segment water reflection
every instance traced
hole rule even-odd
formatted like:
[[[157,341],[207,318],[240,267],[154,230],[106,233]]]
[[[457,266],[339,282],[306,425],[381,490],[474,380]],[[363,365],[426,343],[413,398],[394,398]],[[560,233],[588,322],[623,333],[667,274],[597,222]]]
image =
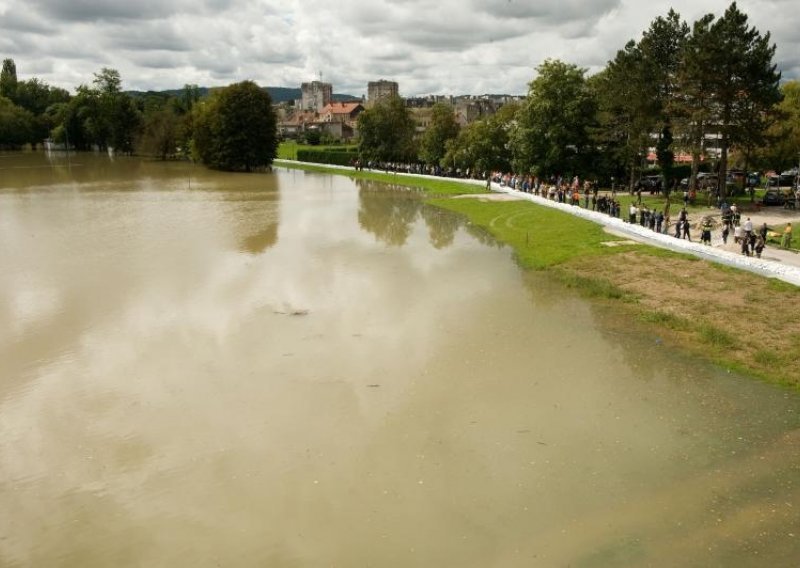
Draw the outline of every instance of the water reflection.
[[[399,195],[395,210],[384,205],[394,194],[339,178],[289,173],[266,176],[195,175],[192,190],[171,189],[173,176],[165,172],[164,185],[138,178],[139,191],[26,190],[0,192],[0,258],[0,510],[14,512],[0,517],[0,566],[321,566],[531,566],[686,565],[791,565],[800,550],[793,534],[799,516],[798,396],[679,357],[538,274],[522,277],[507,251],[484,245],[456,225]],[[361,218],[374,210],[380,219],[407,227],[403,246],[389,246],[375,220]],[[441,236],[431,239],[432,227],[442,221]]]
[[[405,245],[419,216],[423,219],[428,229],[430,244],[437,249],[443,249],[452,246],[458,230],[466,225],[465,218],[445,211],[439,208],[423,204],[424,193],[404,186],[386,184],[365,180],[354,180],[359,190],[359,206],[358,219],[361,227],[374,235],[378,241],[393,246],[401,246]],[[495,241],[488,235],[468,226],[468,232],[479,234],[480,239],[487,244]]]
[[[464,219],[461,217],[429,205],[422,206],[421,213],[429,231],[430,244],[437,249],[442,249],[452,245],[457,231],[464,223]]]
[[[405,245],[411,232],[412,226],[417,217],[422,206],[419,192],[412,191],[407,188],[397,189],[392,193],[387,193],[387,185],[365,180],[356,180],[356,184],[359,190],[359,203],[358,220],[361,227],[374,235],[377,240],[391,246],[401,246]]]

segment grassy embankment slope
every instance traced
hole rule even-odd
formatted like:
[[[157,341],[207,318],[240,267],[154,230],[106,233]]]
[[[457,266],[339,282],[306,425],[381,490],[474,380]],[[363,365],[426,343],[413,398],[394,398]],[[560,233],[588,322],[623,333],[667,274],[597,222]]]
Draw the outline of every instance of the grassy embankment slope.
[[[564,284],[638,322],[642,329],[657,333],[665,343],[677,346],[725,368],[746,372],[767,381],[800,388],[800,290],[794,286],[687,256],[644,245],[606,246],[608,242],[620,240],[607,234],[596,224],[524,201],[491,201],[478,199],[452,199],[452,195],[483,192],[482,188],[447,180],[433,180],[380,173],[343,171],[330,168],[291,164],[305,170],[343,175],[423,189],[433,197],[426,202],[462,215],[514,249],[519,263],[524,268],[547,271]]]

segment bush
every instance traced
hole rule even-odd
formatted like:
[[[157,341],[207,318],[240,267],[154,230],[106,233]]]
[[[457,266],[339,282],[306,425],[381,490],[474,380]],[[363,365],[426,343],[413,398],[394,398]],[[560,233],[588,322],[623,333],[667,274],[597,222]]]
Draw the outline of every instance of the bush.
[[[341,146],[343,147],[319,148],[321,149],[303,148],[297,150],[297,160],[303,162],[349,166],[358,158],[358,152],[356,148]]]

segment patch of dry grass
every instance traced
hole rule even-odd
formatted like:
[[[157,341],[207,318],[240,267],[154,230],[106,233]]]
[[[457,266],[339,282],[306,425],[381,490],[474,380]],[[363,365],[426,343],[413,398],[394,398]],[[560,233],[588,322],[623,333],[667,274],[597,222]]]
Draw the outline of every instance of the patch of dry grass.
[[[624,252],[611,263],[597,257],[583,257],[572,260],[560,268],[578,277],[601,278],[637,301],[621,303],[621,309],[628,310],[644,325],[657,327],[666,340],[703,357],[747,371],[767,381],[800,387],[800,289],[742,271],[722,270],[713,263],[692,261],[678,257],[654,256],[643,250]]]

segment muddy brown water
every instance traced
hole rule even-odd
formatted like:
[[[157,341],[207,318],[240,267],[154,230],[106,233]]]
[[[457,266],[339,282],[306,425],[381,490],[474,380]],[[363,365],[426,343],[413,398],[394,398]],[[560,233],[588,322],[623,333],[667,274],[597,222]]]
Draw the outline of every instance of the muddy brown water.
[[[87,155],[46,157],[41,153],[0,156],[0,537],[1,566],[330,566],[423,567],[610,566],[794,566],[800,562],[800,396],[687,358],[537,274],[525,274],[515,265],[511,252],[454,216],[423,205],[417,192],[295,170],[253,175],[218,174],[196,166]]]

